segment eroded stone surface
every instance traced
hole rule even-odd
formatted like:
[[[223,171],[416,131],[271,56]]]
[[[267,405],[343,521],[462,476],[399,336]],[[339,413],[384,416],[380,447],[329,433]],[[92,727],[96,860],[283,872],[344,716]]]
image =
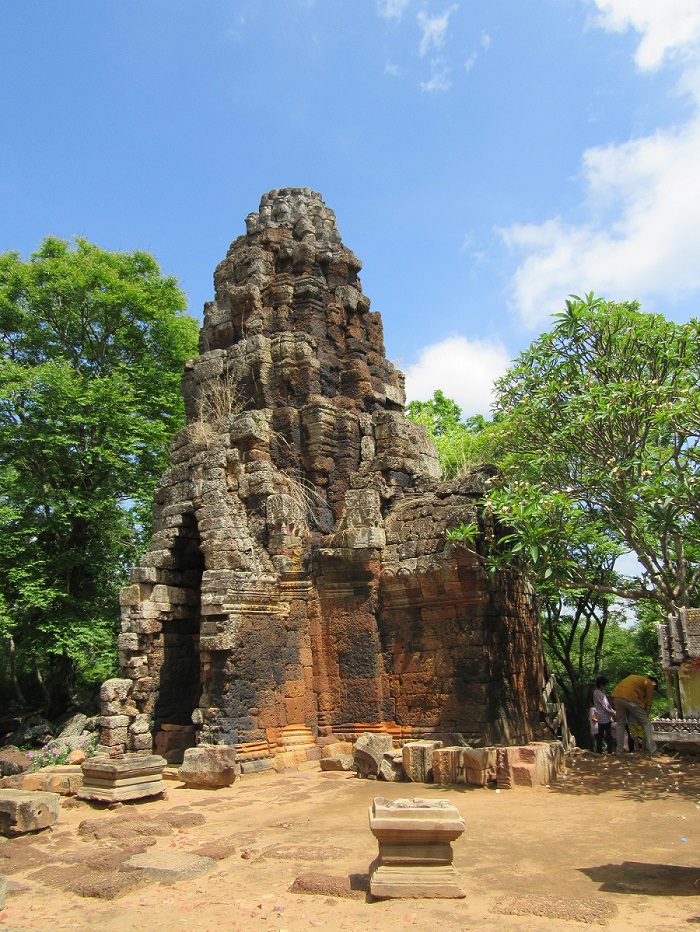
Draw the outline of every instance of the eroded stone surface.
[[[178,773],[179,779],[191,786],[205,786],[212,787],[227,786],[233,783],[242,770],[237,761],[235,748],[222,746],[212,746],[200,745],[199,747],[186,749],[183,763]]]
[[[9,837],[41,830],[49,827],[57,821],[59,814],[60,795],[55,793],[26,791],[17,789],[1,789],[0,794],[0,834]]]
[[[482,549],[499,529],[485,526],[478,504],[493,469],[484,467],[453,483],[440,483],[436,449],[421,427],[405,419],[403,375],[385,358],[381,318],[361,289],[359,260],[341,241],[334,215],[316,192],[296,187],[267,193],[214,273],[215,299],[205,306],[199,356],[188,363],[182,382],[188,425],[172,439],[170,466],[155,496],[155,526],[150,548],[121,594],[120,677],[102,687],[101,749],[107,753],[171,746],[165,732],[195,726],[197,744],[234,746],[243,769],[305,765],[325,738],[351,741],[367,729],[405,740],[459,732],[471,743],[527,742],[538,736],[542,673],[537,614],[525,580],[513,570],[490,581],[469,549],[446,542],[445,529],[474,521],[485,531],[477,546]],[[288,744],[293,733],[312,743]]]
[[[214,859],[193,854],[176,852],[165,850],[157,850],[141,853],[124,862],[123,869],[143,871],[146,875],[156,880],[181,880],[212,872],[217,867]]]

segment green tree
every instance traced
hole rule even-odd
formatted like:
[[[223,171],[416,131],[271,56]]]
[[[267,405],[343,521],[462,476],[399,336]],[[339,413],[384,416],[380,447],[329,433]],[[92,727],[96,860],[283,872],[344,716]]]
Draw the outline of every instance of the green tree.
[[[0,542],[5,556],[0,569],[0,631],[12,662],[26,673],[31,666],[39,683],[47,675],[56,703],[65,702],[75,665],[85,674],[92,668],[96,679],[108,671],[114,655],[119,589],[149,534],[152,492],[167,462],[167,441],[184,420],[179,384],[185,360],[197,351],[197,323],[185,314],[186,300],[173,278],[163,276],[155,260],[145,253],[113,254],[78,238],[73,248],[63,240],[48,237],[27,262],[14,252],[0,256]]]
[[[406,407],[406,415],[409,419],[426,427],[429,437],[436,443],[444,480],[453,479],[475,466],[498,461],[497,436],[493,429],[493,424],[481,415],[474,415],[463,421],[461,408],[451,399],[447,398],[441,390],[435,390],[432,399],[424,402],[412,400]]]
[[[499,555],[507,561],[514,553],[526,556],[537,573],[568,589],[580,589],[637,600],[652,600],[668,613],[692,603],[700,578],[700,495],[698,482],[700,429],[700,324],[695,319],[682,326],[640,311],[637,303],[613,303],[589,296],[568,301],[553,330],[537,339],[497,384],[504,476],[489,492],[488,505],[512,530]],[[609,558],[631,551],[640,563],[640,574],[633,578],[593,579],[580,555],[581,542]]]

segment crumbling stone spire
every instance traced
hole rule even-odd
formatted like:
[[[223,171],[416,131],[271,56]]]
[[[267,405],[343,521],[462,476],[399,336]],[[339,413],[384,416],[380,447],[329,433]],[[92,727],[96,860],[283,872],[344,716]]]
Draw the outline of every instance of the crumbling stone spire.
[[[155,734],[157,749],[176,752],[178,742],[235,745],[244,761],[290,760],[280,755],[318,754],[318,743],[368,727],[409,737],[459,731],[474,740],[530,740],[537,727],[542,674],[536,613],[522,577],[515,571],[490,584],[472,552],[445,542],[444,528],[481,519],[477,504],[488,469],[454,484],[440,484],[437,455],[423,428],[405,420],[403,376],[385,357],[381,319],[361,290],[359,260],[341,241],[333,212],[308,188],[286,188],[268,192],[214,273],[215,300],[205,306],[200,356],[189,362],[182,381],[188,424],[171,442],[172,465],[157,492],[152,544],[123,594],[119,714],[105,712],[103,742],[146,750]]]

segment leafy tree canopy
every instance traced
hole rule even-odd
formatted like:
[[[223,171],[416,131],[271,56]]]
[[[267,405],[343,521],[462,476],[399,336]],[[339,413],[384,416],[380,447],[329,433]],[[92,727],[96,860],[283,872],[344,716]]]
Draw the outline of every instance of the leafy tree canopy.
[[[134,562],[149,530],[152,492],[167,462],[167,443],[184,419],[179,383],[185,360],[197,352],[197,323],[185,314],[186,300],[173,278],[163,276],[156,261],[146,253],[114,254],[78,238],[74,245],[51,236],[26,262],[14,251],[0,256],[0,540],[5,558],[0,569],[0,634],[12,639],[26,665],[31,655],[41,664],[59,656],[94,665],[113,648],[118,593],[127,566]]]
[[[698,445],[700,438],[700,323],[675,324],[658,315],[643,313],[638,304],[609,302],[589,295],[584,299],[573,296],[557,319],[554,329],[534,342],[497,384],[504,477],[489,493],[489,506],[513,530],[501,554],[506,560],[516,551],[527,557],[541,577],[552,577],[560,586],[655,601],[667,612],[692,603],[700,578],[700,507]],[[630,550],[642,566],[638,579],[592,579],[586,557],[593,547],[597,566],[605,552],[610,559]]]
[[[435,390],[432,399],[424,402],[412,400],[406,407],[406,415],[409,419],[426,427],[428,435],[436,444],[444,479],[453,479],[474,466],[496,461],[498,457],[497,445],[492,423],[479,414],[471,416],[463,421],[461,408],[451,399],[447,398],[441,390]]]

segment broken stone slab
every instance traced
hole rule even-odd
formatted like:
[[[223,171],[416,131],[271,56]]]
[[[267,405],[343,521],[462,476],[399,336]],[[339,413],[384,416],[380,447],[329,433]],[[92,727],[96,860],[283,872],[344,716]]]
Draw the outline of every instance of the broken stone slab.
[[[237,760],[236,748],[232,746],[218,745],[201,745],[185,750],[182,766],[179,771],[179,779],[189,786],[208,787],[219,787],[231,785],[240,774],[241,768]]]
[[[0,794],[0,834],[9,837],[37,831],[47,828],[54,824],[58,819],[60,798],[58,794],[53,793],[12,789],[1,789]]]
[[[406,777],[409,781],[422,783],[433,782],[432,756],[434,751],[442,746],[442,742],[437,740],[421,740],[404,744],[402,751],[403,767]]]
[[[0,910],[3,910],[5,906],[7,887],[7,878],[4,876],[0,876]]]
[[[434,749],[432,756],[432,762],[434,782],[441,785],[465,784],[484,786],[496,780],[497,748],[481,748],[449,747]]]
[[[401,752],[388,751],[384,754],[379,770],[379,778],[389,782],[401,782],[406,780],[403,764],[403,756]]]
[[[31,761],[26,753],[13,746],[8,746],[0,749],[0,776],[4,777],[23,773],[29,770],[31,766]]]
[[[135,753],[112,758],[97,755],[82,763],[83,784],[76,795],[81,799],[108,802],[127,801],[159,795],[164,791],[162,773],[166,763],[165,759],[157,755]]]
[[[378,855],[370,869],[370,893],[379,898],[423,897],[460,898],[466,894],[453,863],[452,842],[464,832],[465,824],[456,808],[446,800],[408,799],[389,800],[377,797],[369,808],[369,828],[377,839],[379,847]]]
[[[340,755],[324,757],[320,760],[320,768],[322,771],[351,772],[356,770],[353,757],[348,754],[344,755]]]
[[[0,783],[1,787],[32,791],[38,791],[58,794],[62,796],[75,796],[83,783],[83,774],[80,766],[74,765],[56,765],[58,766],[43,768],[38,771],[20,774],[5,778]]]
[[[353,754],[353,760],[358,774],[362,777],[378,777],[382,761],[386,752],[393,751],[393,740],[391,735],[364,732],[357,739]]]
[[[133,856],[122,865],[122,870],[134,870],[141,871],[152,879],[158,881],[172,881],[193,878],[203,874],[210,873],[216,868],[217,862],[211,858],[193,854],[176,852],[165,850],[149,851]]]

